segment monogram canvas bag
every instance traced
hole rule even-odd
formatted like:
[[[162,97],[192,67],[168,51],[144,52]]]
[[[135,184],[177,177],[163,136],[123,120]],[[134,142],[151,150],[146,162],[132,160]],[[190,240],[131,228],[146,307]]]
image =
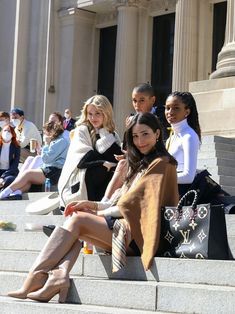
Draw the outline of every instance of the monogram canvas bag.
[[[158,252],[158,256],[170,257],[189,258],[214,259],[228,259],[229,255],[225,217],[224,210],[222,205],[217,205],[205,204],[197,205],[197,193],[195,190],[191,190],[183,196],[176,207],[166,207],[162,208],[161,217],[161,238]],[[183,206],[183,203],[194,193],[194,198],[191,206]]]

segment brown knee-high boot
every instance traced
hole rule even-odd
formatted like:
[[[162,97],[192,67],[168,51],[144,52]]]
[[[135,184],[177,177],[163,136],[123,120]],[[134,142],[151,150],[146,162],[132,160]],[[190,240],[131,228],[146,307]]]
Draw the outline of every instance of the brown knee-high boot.
[[[56,267],[56,268],[51,271],[49,275],[48,279],[46,283],[42,288],[37,291],[29,293],[26,298],[28,298],[42,302],[48,302],[52,298],[59,292],[59,302],[63,304],[66,300],[68,290],[70,286],[69,273],[77,259],[81,248],[81,244],[78,239],[73,245],[69,252],[66,254]]]
[[[67,253],[71,248],[74,243],[77,239],[76,235],[60,227],[56,227],[56,228],[42,250],[31,268],[27,277],[23,285],[19,290],[10,292],[9,291],[8,296],[22,299],[26,298],[28,293],[35,291],[39,289],[44,286],[48,278],[48,271],[54,268],[58,263]]]

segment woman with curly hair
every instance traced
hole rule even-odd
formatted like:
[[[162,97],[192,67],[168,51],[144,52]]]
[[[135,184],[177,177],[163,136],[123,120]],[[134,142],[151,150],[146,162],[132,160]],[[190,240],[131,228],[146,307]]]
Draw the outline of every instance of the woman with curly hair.
[[[14,199],[22,199],[22,193],[27,192],[30,188],[32,184],[44,184],[46,179],[46,178],[50,178],[51,184],[56,184],[60,176],[62,168],[64,164],[66,157],[69,144],[67,140],[66,141],[62,135],[63,131],[63,126],[53,122],[48,122],[43,126],[44,138],[44,142],[45,144],[42,149],[41,155],[43,163],[42,167],[38,169],[32,169],[23,171],[9,186],[0,193],[0,200],[7,199],[5,200]]]
[[[16,139],[16,135],[13,127],[8,124],[8,125],[3,126],[2,130],[0,134],[0,188],[3,189],[10,185],[13,182],[17,176],[19,172],[18,168],[20,155],[20,147]]]

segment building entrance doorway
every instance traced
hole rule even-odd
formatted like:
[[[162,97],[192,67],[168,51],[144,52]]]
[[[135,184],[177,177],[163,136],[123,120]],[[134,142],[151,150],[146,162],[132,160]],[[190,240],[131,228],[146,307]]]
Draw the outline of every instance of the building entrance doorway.
[[[218,54],[221,50],[223,46],[225,37],[226,18],[227,8],[227,3],[226,1],[214,4],[213,25],[213,34],[212,55],[212,72],[216,71],[216,66],[217,62]]]
[[[113,102],[114,81],[115,63],[116,42],[117,32],[117,26],[113,26],[101,29],[100,30],[100,34],[99,57],[98,80],[98,93],[105,95],[109,99],[112,104]]]
[[[174,35],[175,17],[175,13],[154,17],[153,23],[152,56],[151,81],[151,83],[155,90],[157,98],[156,105],[164,105],[167,95],[171,92],[172,86],[173,55],[174,47]]]

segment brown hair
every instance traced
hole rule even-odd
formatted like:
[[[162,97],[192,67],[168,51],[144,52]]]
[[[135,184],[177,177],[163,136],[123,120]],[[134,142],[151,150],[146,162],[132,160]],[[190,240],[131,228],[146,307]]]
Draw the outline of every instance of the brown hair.
[[[0,111],[0,118],[3,118],[11,120],[10,119],[10,114],[8,112]]]
[[[52,122],[48,122],[43,125],[43,131],[46,131],[50,133],[51,137],[52,140],[56,139],[59,136],[64,132],[63,126],[57,122],[51,121]]]

